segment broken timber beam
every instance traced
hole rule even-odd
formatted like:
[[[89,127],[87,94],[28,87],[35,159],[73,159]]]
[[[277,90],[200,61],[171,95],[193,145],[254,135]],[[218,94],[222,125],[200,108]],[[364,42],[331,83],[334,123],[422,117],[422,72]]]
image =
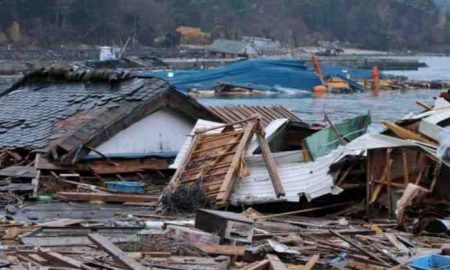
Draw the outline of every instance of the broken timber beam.
[[[390,264],[381,258],[370,252],[364,248],[343,236],[339,233],[335,231],[330,229],[329,231],[334,235],[342,240],[346,242],[360,251],[366,255],[374,259],[378,262],[385,266],[390,267]]]
[[[265,137],[263,129],[259,121],[258,120],[258,125],[256,134],[258,139],[262,154],[270,176],[275,192],[278,198],[282,196],[285,196],[285,192],[278,172],[276,163],[273,157],[268,143]]]
[[[256,120],[248,123],[244,128],[244,133],[238,146],[236,150],[231,163],[230,168],[227,172],[217,195],[216,199],[217,205],[221,206],[225,205],[229,198],[234,182],[235,178],[239,165],[242,161],[245,150],[254,133],[257,122]]]
[[[281,261],[277,255],[271,254],[266,254],[266,259],[268,259],[270,263],[270,270],[288,270],[288,269],[285,264]]]
[[[117,247],[111,242],[106,238],[98,234],[88,234],[89,238],[98,245],[106,252],[114,258],[121,262],[123,265],[127,267],[127,269],[134,270],[142,270],[146,269],[146,268],[136,261],[131,258],[124,252]]]

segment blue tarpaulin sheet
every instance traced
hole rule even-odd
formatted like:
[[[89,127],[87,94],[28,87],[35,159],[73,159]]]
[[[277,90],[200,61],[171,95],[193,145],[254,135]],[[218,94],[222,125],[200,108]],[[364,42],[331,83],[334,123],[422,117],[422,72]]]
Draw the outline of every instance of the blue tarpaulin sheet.
[[[212,90],[218,82],[229,84],[246,86],[265,91],[277,91],[281,88],[289,88],[307,91],[312,91],[313,87],[321,84],[320,80],[316,74],[308,69],[304,62],[295,60],[248,60],[235,63],[226,66],[207,70],[175,71],[155,71],[157,72],[145,71],[139,72],[137,76],[144,77],[160,77],[168,81],[176,87],[179,91],[186,92],[193,88],[201,90]]]

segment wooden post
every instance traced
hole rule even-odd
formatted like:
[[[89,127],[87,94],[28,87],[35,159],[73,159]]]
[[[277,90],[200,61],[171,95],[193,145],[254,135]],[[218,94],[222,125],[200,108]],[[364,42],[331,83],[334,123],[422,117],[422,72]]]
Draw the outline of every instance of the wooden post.
[[[387,185],[388,205],[388,211],[389,219],[392,215],[392,199],[391,174],[391,167],[392,163],[391,162],[391,158],[392,148],[388,148],[386,151],[386,160],[387,168],[386,181]]]
[[[371,172],[372,174],[371,165],[371,150],[369,149],[367,153],[366,172],[366,215],[369,216],[370,216],[370,204],[371,186],[372,186],[371,179],[372,177]]]
[[[106,252],[114,258],[121,262],[127,269],[134,270],[142,270],[147,269],[144,267],[136,261],[131,258],[124,252],[117,247],[110,241],[106,238],[98,234],[90,234],[88,235],[91,240],[98,245]]]
[[[234,181],[234,177],[242,159],[242,155],[244,154],[246,146],[253,136],[255,127],[256,127],[257,121],[251,121],[246,125],[244,129],[244,133],[238,146],[235,154],[233,158],[231,163],[230,168],[227,173],[217,195],[216,200],[218,205],[223,205],[227,202],[231,192],[233,185]]]
[[[277,169],[276,163],[273,157],[268,143],[265,138],[263,128],[258,120],[258,125],[256,133],[265,163],[267,167],[275,192],[278,198],[282,196],[285,196],[285,192]]]
[[[406,151],[403,148],[402,153],[402,163],[404,178],[404,182],[405,188],[408,185],[409,181],[409,171],[407,155]]]

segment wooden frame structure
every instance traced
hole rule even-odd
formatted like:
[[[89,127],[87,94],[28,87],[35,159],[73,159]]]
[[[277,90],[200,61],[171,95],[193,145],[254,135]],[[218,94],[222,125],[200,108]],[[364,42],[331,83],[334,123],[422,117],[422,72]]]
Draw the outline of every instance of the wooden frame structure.
[[[183,185],[191,185],[195,183],[201,183],[207,195],[210,199],[215,200],[217,206],[221,207],[226,205],[231,193],[237,176],[244,176],[249,173],[245,164],[245,156],[246,150],[255,134],[256,133],[275,191],[278,197],[285,195],[279,175],[277,170],[275,161],[270,151],[269,145],[264,136],[263,129],[260,123],[260,118],[256,115],[248,119],[241,121],[213,128],[214,129],[223,128],[222,132],[213,134],[206,133],[212,129],[204,130],[196,134],[184,159],[172,179],[168,188],[174,190]]]
[[[368,151],[367,158],[366,200],[366,209],[369,214],[372,205],[376,203],[380,198],[383,191],[385,191],[387,196],[387,202],[384,203],[387,205],[389,217],[393,215],[393,199],[392,194],[395,189],[405,189],[410,182],[424,188],[429,192],[433,192],[437,180],[437,176],[440,168],[439,160],[433,156],[418,148],[414,147],[397,147],[395,148],[390,148],[372,149]]]

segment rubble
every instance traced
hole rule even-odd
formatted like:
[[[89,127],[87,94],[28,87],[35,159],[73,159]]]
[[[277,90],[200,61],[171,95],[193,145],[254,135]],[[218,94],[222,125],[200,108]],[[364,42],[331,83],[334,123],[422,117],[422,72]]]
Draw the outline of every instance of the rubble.
[[[0,96],[0,251],[0,267],[11,269],[334,269],[423,269],[425,261],[444,262],[447,267],[450,223],[448,147],[449,103],[439,98],[434,106],[423,106],[424,112],[395,122],[383,121],[387,128],[382,134],[367,133],[371,116],[364,115],[334,124],[326,113],[327,126],[312,126],[284,107],[241,106],[229,107],[206,107],[190,97],[176,91],[169,83],[157,78],[146,79],[123,73],[49,68],[31,73]]]

